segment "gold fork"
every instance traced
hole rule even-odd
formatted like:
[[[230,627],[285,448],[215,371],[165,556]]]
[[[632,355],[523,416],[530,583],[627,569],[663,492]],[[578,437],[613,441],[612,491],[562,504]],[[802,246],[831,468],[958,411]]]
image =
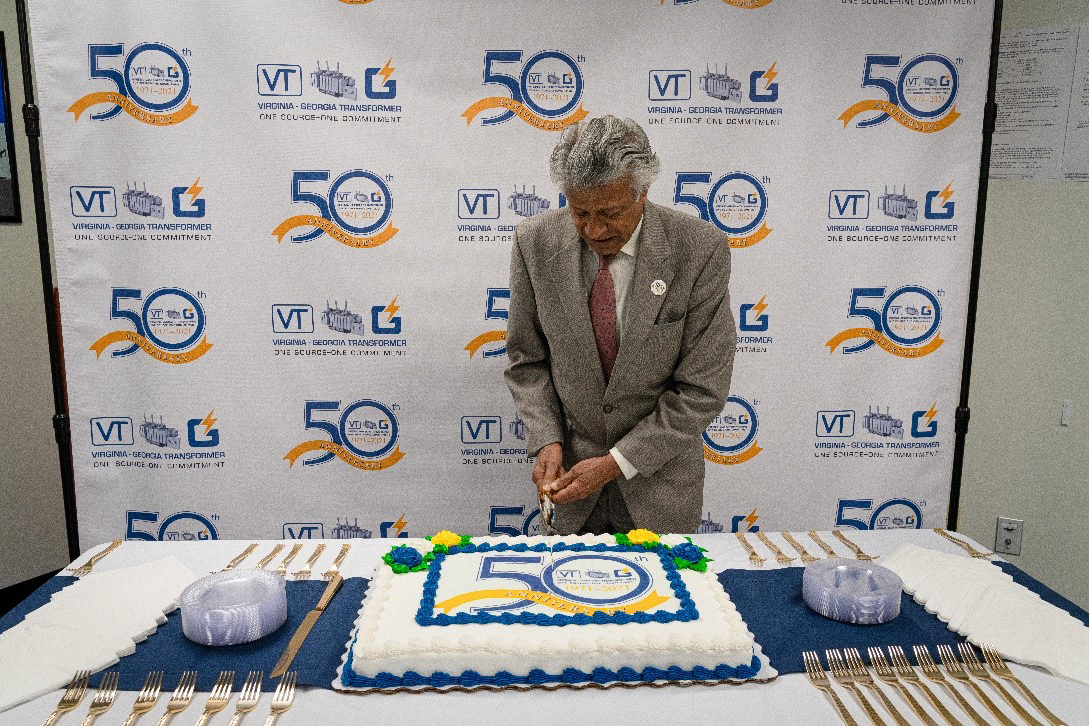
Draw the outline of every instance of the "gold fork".
[[[141,715],[153,709],[160,695],[163,675],[163,671],[155,671],[148,674],[133,706],[131,713],[122,726],[133,726]]]
[[[900,646],[888,646],[888,651],[895,671],[899,678],[913,684],[922,691],[929,701],[938,711],[949,726],[963,726],[921,679],[910,664],[904,651]]]
[[[326,543],[320,543],[317,546],[312,556],[308,559],[303,568],[298,571],[294,574],[295,579],[298,580],[306,579],[310,576],[312,568],[326,547]]]
[[[1011,671],[995,647],[988,644],[982,644],[982,650],[987,663],[996,676],[1005,680],[1012,682],[1052,726],[1067,726],[1064,722],[1052,713]]]
[[[112,541],[106,548],[92,556],[84,564],[77,568],[68,568],[68,571],[73,573],[75,577],[82,577],[90,573],[94,565],[122,544],[122,540],[119,538]]]
[[[793,563],[795,559],[788,556],[772,541],[767,536],[764,532],[758,530],[757,536],[761,541],[773,551],[777,563],[781,565],[787,565]]]
[[[242,720],[243,716],[256,708],[261,697],[263,678],[263,672],[251,670],[241,690],[234,714],[228,726],[238,726]]]
[[[1009,705],[1031,726],[1044,726],[1035,719],[987,670],[976,654],[971,645],[967,643],[960,643],[958,647],[964,667],[973,676],[990,684]]]
[[[872,690],[899,726],[912,726],[904,718],[899,711],[874,681],[862,660],[859,651],[855,648],[844,648],[843,652],[849,669],[856,682]]]
[[[927,678],[941,685],[952,695],[963,710],[977,726],[987,726],[988,722],[976,711],[952,684],[944,676],[933,660],[926,646],[915,645],[913,649],[917,663]]]
[[[265,726],[272,726],[280,715],[285,712],[291,707],[295,691],[297,675],[296,671],[290,671],[285,674],[273,696],[270,714],[265,722]]]
[[[251,543],[244,551],[230,561],[223,569],[223,571],[233,570],[255,550],[257,549],[258,545],[257,543]]]
[[[341,546],[340,550],[331,567],[322,574],[322,577],[327,581],[332,579],[339,571],[339,567],[346,556],[351,546],[348,542]]]
[[[751,564],[757,567],[761,567],[766,562],[765,558],[761,557],[747,540],[742,532],[736,532],[735,534],[737,538],[743,545],[748,552],[748,558]]]
[[[97,692],[92,701],[87,715],[81,723],[81,726],[90,726],[98,716],[107,711],[113,704],[116,697],[119,678],[119,671],[112,671],[104,675],[99,684]]]
[[[879,679],[897,689],[911,708],[927,726],[937,726],[937,724],[913,696],[904,684],[899,680],[886,659],[884,654],[879,647],[868,647],[868,653],[869,661]]]
[[[90,671],[82,670],[76,673],[69,683],[56,708],[45,722],[44,726],[52,726],[64,714],[74,709],[78,706],[86,692]]]
[[[968,685],[988,710],[1005,726],[1016,726],[969,676],[956,656],[951,646],[947,644],[939,644],[937,647],[940,658],[949,676],[954,680]]]
[[[287,568],[291,562],[303,547],[303,543],[298,543],[293,545],[290,551],[280,564],[274,571],[277,574],[284,576],[286,575]]]
[[[284,544],[277,544],[269,554],[258,562],[256,569],[261,570],[272,561],[279,552],[284,548]]]
[[[184,671],[167,705],[167,710],[158,722],[156,726],[166,726],[174,716],[187,708],[192,698],[195,688],[197,671]]]
[[[946,539],[956,544],[967,552],[971,557],[981,559],[987,559],[995,554],[994,552],[982,552],[977,550],[968,543],[953,536],[945,530],[940,528],[934,528],[934,532]]]
[[[233,687],[234,671],[221,671],[206,703],[204,711],[195,726],[204,726],[211,716],[223,710],[228,704]]]
[[[833,530],[831,534],[838,539],[851,549],[857,559],[861,561],[872,561],[877,559],[877,558],[867,554],[857,545],[852,542],[839,530]]]
[[[846,665],[838,649],[825,650],[825,657],[828,663],[832,676],[836,683],[850,690],[865,710],[871,721],[876,726],[885,726],[883,721],[858,687],[854,684],[854,677]]]
[[[841,718],[846,726],[858,726],[856,722],[833,690],[818,656],[815,651],[805,651],[802,655],[807,674],[812,684],[817,688],[828,694]]]
[[[786,541],[800,553],[801,559],[804,564],[809,564],[818,560],[818,558],[808,553],[802,545],[792,536],[790,532],[784,531],[782,535]]]
[[[808,531],[807,533],[813,541],[817,543],[820,548],[831,558],[837,558],[840,556],[814,531]]]

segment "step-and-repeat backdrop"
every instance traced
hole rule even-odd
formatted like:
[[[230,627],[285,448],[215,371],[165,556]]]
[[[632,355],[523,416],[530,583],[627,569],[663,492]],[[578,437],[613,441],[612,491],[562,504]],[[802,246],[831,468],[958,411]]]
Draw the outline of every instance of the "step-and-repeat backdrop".
[[[734,261],[730,292],[740,336],[727,407],[704,434],[707,475],[703,531],[941,526],[947,507],[963,343],[992,14],[989,0],[762,0],[442,1],[344,0],[204,2],[30,0],[34,64],[42,112],[49,204],[60,294],[82,545],[122,536],[135,539],[420,536],[444,527],[471,533],[535,533],[540,525],[523,427],[502,379],[511,239],[520,220],[566,203],[549,181],[546,163],[559,130],[584,117],[609,113],[638,120],[664,163],[650,199],[703,218],[729,233]]]

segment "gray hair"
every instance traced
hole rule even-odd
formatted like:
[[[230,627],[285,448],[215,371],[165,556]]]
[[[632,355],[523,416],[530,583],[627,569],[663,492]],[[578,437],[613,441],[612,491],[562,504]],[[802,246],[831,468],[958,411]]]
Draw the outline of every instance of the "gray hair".
[[[609,115],[584,120],[567,128],[562,134],[551,155],[550,164],[551,180],[562,190],[597,186],[615,181],[627,174],[631,175],[634,190],[637,195],[643,194],[657,177],[661,166],[650,145],[647,135],[638,123],[631,119],[622,119]]]

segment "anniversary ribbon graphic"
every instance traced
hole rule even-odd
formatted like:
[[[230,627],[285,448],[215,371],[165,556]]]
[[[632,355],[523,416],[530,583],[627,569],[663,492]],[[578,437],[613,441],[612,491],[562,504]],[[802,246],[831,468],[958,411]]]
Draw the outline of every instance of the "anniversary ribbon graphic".
[[[213,344],[207,342],[206,335],[192,350],[176,353],[163,350],[142,335],[132,331],[114,331],[103,336],[88,348],[96,353],[96,358],[100,358],[105,349],[114,343],[125,342],[134,343],[151,357],[164,363],[177,364],[189,363],[204,355],[212,348]]]
[[[915,347],[898,345],[880,332],[869,328],[853,328],[841,332],[832,337],[825,345],[830,348],[830,354],[834,353],[837,347],[847,341],[859,338],[864,338],[872,341],[889,353],[904,358],[917,358],[926,356],[938,349],[945,342],[939,334],[927,344]]]
[[[923,133],[931,133],[939,131],[951,125],[960,116],[954,105],[944,117],[935,121],[922,121],[911,116],[899,106],[886,100],[867,100],[856,103],[851,106],[837,118],[843,122],[845,129],[852,119],[859,114],[871,111],[879,111],[885,113],[906,128]]]
[[[480,348],[489,343],[505,341],[507,338],[507,331],[488,331],[477,336],[463,348],[469,352],[471,359]]]
[[[759,445],[757,441],[753,441],[752,446],[737,454],[722,454],[713,450],[704,443],[704,458],[709,461],[724,465],[733,465],[743,463],[753,458],[763,450]]]
[[[740,8],[747,9],[752,9],[764,7],[770,4],[774,0],[722,0],[727,4]]]
[[[347,246],[355,248],[371,248],[376,247],[390,240],[399,230],[395,227],[390,225],[376,235],[369,237],[358,237],[350,234],[339,227],[329,220],[319,216],[303,214],[290,217],[284,221],[273,230],[272,235],[276,237],[278,244],[282,242],[285,235],[292,230],[299,227],[317,227],[337,241]]]
[[[758,230],[746,236],[740,237],[729,237],[729,247],[739,249],[751,247],[765,239],[772,231],[765,222]]]
[[[325,451],[334,453],[336,457],[355,468],[362,470],[383,470],[391,467],[398,463],[405,455],[398,446],[387,456],[381,459],[373,460],[367,460],[352,453],[340,444],[326,440],[312,440],[298,445],[286,454],[283,458],[289,462],[289,467],[293,467],[297,459],[304,454],[316,451]]]
[[[621,607],[599,607],[582,605],[563,598],[546,593],[530,590],[517,590],[492,589],[474,591],[461,594],[435,604],[435,609],[448,613],[455,608],[466,603],[487,599],[508,599],[529,600],[540,605],[559,611],[590,615],[600,612],[610,615],[619,612],[631,614],[649,610],[668,601],[670,597],[659,596],[655,590],[634,603]]]
[[[503,109],[512,112],[525,122],[530,125],[545,131],[560,131],[585,118],[589,114],[581,105],[567,117],[555,120],[542,117],[530,109],[522,103],[507,97],[488,97],[474,103],[460,115],[466,119],[467,125],[471,125],[474,118],[483,111],[494,109]]]
[[[91,107],[98,104],[107,104],[120,106],[131,117],[146,124],[164,126],[173,125],[183,122],[192,116],[199,108],[189,99],[184,106],[175,111],[167,113],[158,113],[150,112],[140,107],[127,97],[115,91],[102,91],[91,93],[79,99],[70,106],[66,111],[73,113],[76,121]]]

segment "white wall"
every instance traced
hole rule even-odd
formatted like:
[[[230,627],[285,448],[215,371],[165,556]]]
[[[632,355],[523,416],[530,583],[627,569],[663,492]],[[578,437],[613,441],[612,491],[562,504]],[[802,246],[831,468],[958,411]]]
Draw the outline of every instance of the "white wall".
[[[1089,607],[1089,569],[1084,565],[1089,546],[1089,338],[1089,183],[1059,182],[991,182],[988,197],[970,401],[972,415],[967,439],[959,530],[982,542],[993,546],[998,515],[1025,520],[1022,554],[1009,560],[1085,607]],[[1084,0],[1006,0],[1003,27],[1012,28],[1089,22],[1089,3]],[[1058,425],[1063,399],[1073,401],[1073,422],[1068,428]]]
[[[5,35],[11,107],[8,115],[13,119],[16,160],[23,220],[21,225],[0,224],[0,411],[0,589],[62,567],[68,561],[58,457],[51,421],[53,410],[45,318],[27,143],[22,122],[23,91],[15,0],[0,0],[0,29]]]

